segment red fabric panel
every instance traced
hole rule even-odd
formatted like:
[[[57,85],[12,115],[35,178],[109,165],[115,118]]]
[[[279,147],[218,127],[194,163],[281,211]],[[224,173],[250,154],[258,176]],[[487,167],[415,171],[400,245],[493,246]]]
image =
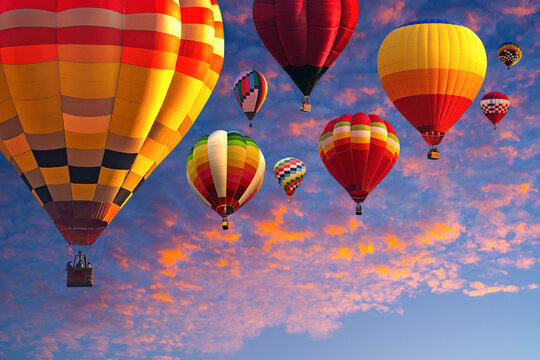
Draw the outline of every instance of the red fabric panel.
[[[74,245],[92,245],[109,223],[103,220],[111,209],[111,204],[91,201],[59,201],[47,203],[43,206],[53,221],[68,243]]]
[[[87,7],[94,8],[102,8],[117,11],[115,12],[123,13],[123,6],[124,0],[58,0],[58,11],[63,11],[68,9],[77,8],[83,8]]]
[[[308,44],[307,65],[318,67],[322,67],[325,63],[330,53],[335,42],[339,27],[341,18],[341,0],[308,0],[309,7],[308,16]]]
[[[270,53],[282,67],[285,67],[288,63],[287,57],[282,47],[274,17],[275,9],[274,0],[255,0],[253,6],[253,18],[257,32],[265,46]]]
[[[0,3],[0,13],[15,9],[37,9],[51,11],[56,12],[57,4],[57,0],[2,0]]]
[[[179,19],[180,19],[180,9],[179,5],[172,0],[152,0],[154,1],[142,0],[137,1],[129,0],[125,0],[125,14],[142,13],[158,13],[170,15]]]
[[[289,1],[275,1],[275,5],[274,20],[282,48],[286,55],[287,59],[287,64],[293,66],[303,66],[307,64],[308,54],[308,6],[309,0]]]
[[[69,26],[71,27],[59,28],[58,31],[58,40],[59,44],[72,44],[95,45],[111,45],[122,46],[122,30],[113,28],[90,26]],[[52,29],[56,32],[56,29]]]
[[[341,0],[341,17],[338,31],[332,48],[323,66],[330,67],[334,63],[337,58],[344,49],[349,41],[354,32],[359,14],[358,0]]]
[[[1,47],[21,46],[32,45],[44,45],[57,44],[57,32],[56,28],[38,27],[20,27],[18,28],[14,28],[6,29],[0,32]]]
[[[402,98],[394,101],[394,104],[400,112],[420,133],[446,133],[464,113],[471,104],[471,100],[467,98],[453,95],[433,94],[428,94],[424,95],[416,95]],[[437,145],[442,139],[430,141],[426,140],[430,145]],[[444,104],[438,106],[437,104]]]

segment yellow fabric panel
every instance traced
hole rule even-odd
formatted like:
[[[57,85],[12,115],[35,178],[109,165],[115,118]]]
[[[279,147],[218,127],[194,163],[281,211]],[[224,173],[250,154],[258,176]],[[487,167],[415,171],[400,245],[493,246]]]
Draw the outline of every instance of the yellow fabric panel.
[[[135,138],[145,138],[150,130],[155,118],[156,108],[156,104],[144,105],[138,104],[118,98],[116,99],[110,126],[109,131],[118,135]]]
[[[68,166],[61,166],[63,167],[47,168],[40,168],[43,177],[47,185],[52,184],[66,184],[70,182]]]
[[[483,77],[475,73],[455,70],[441,69],[422,69],[418,70],[411,70],[395,73],[382,78],[381,82],[389,98],[393,101],[408,96],[428,94],[441,94],[461,96],[468,98],[472,100],[476,97],[477,93],[483,82]]]
[[[109,186],[98,184],[96,188],[96,191],[94,195],[94,199],[92,200],[96,201],[108,203],[112,203],[112,202],[116,196],[117,192],[118,194],[119,187]]]
[[[60,62],[60,78],[62,94],[72,97],[88,99],[105,98],[115,97],[118,83],[118,74],[120,67],[119,63],[94,64],[82,63]]]
[[[127,190],[132,192],[134,189],[139,183],[143,177],[142,175],[139,175],[133,172],[130,172],[124,181],[122,185],[122,187],[126,189]]]
[[[89,134],[83,134],[65,131],[66,147],[70,148],[79,149],[100,149],[104,148],[106,143],[107,137],[107,133]]]
[[[152,159],[156,159],[162,152],[167,150],[166,146],[159,143],[150,138],[147,138],[140,151],[139,154],[148,158]]]
[[[23,128],[26,133],[37,134],[55,133],[63,130],[63,124],[61,112],[60,97],[56,96],[52,98],[31,100],[12,100],[16,109]]]
[[[22,172],[27,172],[37,168],[38,167],[33,154],[31,151],[18,155],[12,157]]]
[[[32,83],[35,81],[40,81],[52,78],[58,78],[58,65],[57,61],[49,61],[51,62],[46,62],[30,64],[21,64],[17,65],[7,64],[2,64],[4,69],[6,78],[8,82],[27,83]]]
[[[120,63],[122,50],[122,46],[110,45],[91,45],[69,44],[62,44],[58,46],[58,52],[59,60],[66,62],[89,63],[97,63],[101,64],[110,63]]]
[[[7,99],[7,100],[0,102],[0,122],[3,122],[16,116],[17,114],[15,108],[11,99]]]
[[[36,79],[29,82],[9,82],[9,91],[14,99],[28,100],[35,99],[39,99],[50,98],[58,95],[59,91],[58,86],[58,78],[53,78],[48,77],[43,79]]]
[[[481,40],[469,29],[463,26],[439,23],[425,23],[405,26],[395,29],[385,38],[379,50],[377,62],[380,78],[393,73],[408,70],[431,68],[445,68],[468,71],[479,75],[484,76],[487,65],[485,50]]]
[[[4,144],[7,149],[12,156],[18,155],[31,150],[25,135],[24,133],[7,140],[4,140]]]
[[[176,130],[180,125],[197,96],[200,90],[203,85],[202,81],[181,73],[175,73],[169,90],[166,98],[156,120],[165,126]]]
[[[152,159],[146,157],[139,154],[136,159],[130,171],[137,174],[142,176],[143,175],[148,171],[154,162]]]
[[[156,115],[165,97],[174,74],[173,70],[152,69],[128,64],[122,64],[120,72],[120,79],[118,85],[117,97],[139,104],[151,104],[157,107]],[[171,57],[176,55],[169,54]],[[176,61],[176,57],[173,59]]]
[[[64,126],[66,131],[78,133],[91,134],[104,133],[108,132],[110,121],[111,115],[92,117],[79,116],[67,114],[63,113],[64,122]]]
[[[126,176],[129,170],[118,170],[102,167],[99,174],[98,183],[99,184],[116,187],[120,187]]]
[[[93,200],[96,188],[96,184],[77,184],[73,183],[71,184],[73,200],[78,200],[91,201]]]

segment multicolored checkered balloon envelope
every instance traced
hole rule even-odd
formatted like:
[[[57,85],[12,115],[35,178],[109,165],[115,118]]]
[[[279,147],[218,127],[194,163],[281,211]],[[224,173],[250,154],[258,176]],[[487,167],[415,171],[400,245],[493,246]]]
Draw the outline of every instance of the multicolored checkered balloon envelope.
[[[0,149],[49,215],[68,243],[75,245],[89,245],[93,243],[126,202],[185,135],[206,103],[218,79],[224,56],[223,23],[216,0],[181,1],[159,0],[148,1],[98,0],[2,0],[0,86]]]
[[[266,79],[263,74],[255,70],[250,70],[239,74],[234,82],[234,86],[233,88],[236,100],[249,120],[250,121],[249,126],[252,127],[252,121],[262,106],[266,98],[268,91],[268,84]]]
[[[508,111],[510,106],[510,101],[508,97],[504,94],[499,92],[490,92],[482,97],[480,103],[482,111],[488,119],[492,122],[494,126],[494,130],[498,130],[496,124],[501,121]]]
[[[293,157],[288,157],[278,161],[275,165],[274,170],[275,176],[279,183],[283,188],[289,198],[289,203],[293,201],[291,198],[294,193],[300,184],[303,180],[306,173],[306,167],[302,161]]]

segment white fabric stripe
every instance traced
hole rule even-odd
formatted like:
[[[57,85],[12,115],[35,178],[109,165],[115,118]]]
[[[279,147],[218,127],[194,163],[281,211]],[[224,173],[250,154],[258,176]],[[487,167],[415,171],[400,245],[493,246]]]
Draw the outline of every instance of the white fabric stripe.
[[[242,108],[244,112],[254,112],[257,104],[258,93],[259,91],[260,90],[256,89],[254,91],[247,96],[243,103],[243,104]]]
[[[166,33],[179,37],[181,34],[182,25],[178,19],[169,15],[153,13],[140,13],[136,14],[129,14],[125,16],[125,30],[142,30]]]
[[[193,191],[198,197],[198,198],[211,208],[212,208],[211,204],[204,198],[196,188],[192,182],[189,176],[189,172],[186,171],[186,172],[188,183]]]
[[[239,200],[239,205],[242,205],[251,194],[256,190],[260,183],[262,183],[264,177],[265,167],[265,159],[260,149],[259,150],[259,155],[260,153],[259,161],[259,165],[256,173],[250,184],[246,190],[243,195]]]
[[[60,28],[74,26],[91,26],[106,27],[118,29],[123,29],[124,25],[124,14],[112,10],[100,8],[77,8],[63,11],[58,13],[58,27]]]
[[[43,27],[56,28],[56,17],[57,13],[43,10],[31,9],[15,9],[0,14],[0,30],[5,30],[10,28],[25,27]]]
[[[182,28],[181,22],[176,18],[170,15],[154,13],[140,13],[124,15],[113,10],[100,8],[77,8],[75,9],[69,9],[58,13],[41,10],[29,9],[20,9],[8,11],[0,15],[0,30],[3,30],[16,27],[40,27],[61,28],[73,26],[95,26],[129,30],[141,30],[159,32],[165,33],[180,37]],[[184,24],[189,40],[191,38],[213,44],[214,29],[210,26],[201,24]],[[203,40],[199,40],[200,36],[201,27],[208,28]],[[58,14],[58,24],[56,17]]]
[[[214,183],[218,197],[226,197],[227,171],[227,132],[223,130],[217,130],[208,137],[207,148],[209,163]]]

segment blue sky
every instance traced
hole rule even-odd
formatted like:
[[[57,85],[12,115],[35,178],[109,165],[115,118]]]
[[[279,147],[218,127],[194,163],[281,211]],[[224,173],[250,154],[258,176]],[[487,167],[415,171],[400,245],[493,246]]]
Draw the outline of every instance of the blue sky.
[[[188,134],[124,207],[91,250],[95,266],[95,286],[91,289],[66,289],[64,268],[69,248],[49,218],[5,159],[0,160],[0,210],[0,358],[13,359],[124,359],[181,360],[412,359],[538,359],[540,328],[540,275],[539,126],[536,100],[540,95],[540,6],[532,1],[400,1],[360,2],[360,16],[353,39],[312,93],[313,112],[299,113],[300,92],[263,46],[253,26],[250,1],[219,1],[225,25],[225,60],[220,79],[208,103]],[[489,61],[484,85],[470,108],[449,132],[441,145],[441,160],[433,163],[425,159],[426,145],[417,132],[389,102],[377,75],[376,56],[380,43],[393,28],[411,20],[428,17],[446,18],[472,28],[484,43]],[[197,139],[218,129],[240,131],[253,137],[265,155],[267,167],[261,191],[231,219],[231,230],[222,233],[219,218],[192,194],[185,176],[185,157]],[[376,113],[394,125],[401,144],[401,154],[394,168],[367,201],[362,218],[354,217],[354,203],[325,169],[318,155],[317,141],[326,123],[344,113]],[[269,80],[269,94],[251,129],[236,102],[231,85],[237,74],[251,67],[262,72]],[[272,174],[273,163],[288,155],[304,160],[308,172],[291,205]],[[480,110],[479,99],[489,91],[502,91],[510,97],[512,107],[495,132]],[[499,43],[516,41],[523,49],[523,59],[509,71],[496,58]]]

